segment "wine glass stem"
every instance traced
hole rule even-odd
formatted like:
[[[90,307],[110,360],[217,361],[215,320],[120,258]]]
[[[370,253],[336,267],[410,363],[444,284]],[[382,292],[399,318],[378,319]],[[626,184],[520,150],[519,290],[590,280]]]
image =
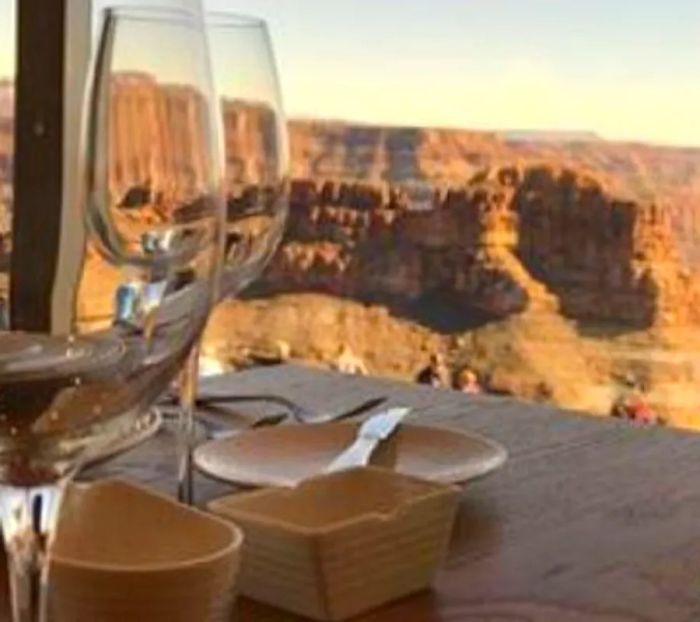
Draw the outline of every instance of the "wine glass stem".
[[[9,581],[13,622],[46,622],[48,601],[47,586],[48,563],[47,555],[54,532],[59,509],[65,487],[63,483],[32,488],[0,487],[0,519],[8,561]]]
[[[179,377],[178,384],[179,402],[178,443],[178,500],[191,506],[194,502],[193,459],[193,453],[195,441],[195,404],[197,392],[199,369],[199,344],[193,348]]]

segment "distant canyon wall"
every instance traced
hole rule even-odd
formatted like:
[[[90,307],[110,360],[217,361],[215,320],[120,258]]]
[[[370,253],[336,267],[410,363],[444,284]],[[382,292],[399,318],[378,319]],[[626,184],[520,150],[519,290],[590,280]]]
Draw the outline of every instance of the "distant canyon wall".
[[[175,193],[179,195],[191,188],[202,186],[210,177],[211,160],[210,139],[206,124],[207,104],[202,94],[191,87],[159,84],[151,77],[141,74],[122,73],[112,79],[109,115],[109,140],[108,165],[109,189],[116,200],[127,195],[136,185],[165,194]]]
[[[675,325],[698,322],[700,295],[697,278],[685,269],[676,248],[669,214],[656,204],[622,200],[607,192],[594,177],[565,168],[506,166],[482,171],[460,188],[434,191],[429,208],[413,210],[402,190],[388,184],[378,185],[297,179],[292,186],[291,213],[287,239],[267,275],[266,286],[273,291],[315,291],[353,298],[415,300],[437,293],[451,296],[456,305],[497,318],[535,308],[561,310],[566,316],[583,320],[615,322],[630,326]]]
[[[203,94],[190,87],[158,83],[146,74],[127,74],[116,75],[113,80],[109,129],[109,183],[113,196],[119,197],[127,194],[135,184],[147,190],[156,190],[161,193],[182,192],[182,188],[171,187],[173,183],[195,188],[208,181],[211,167],[211,146],[214,136],[206,132],[208,120],[207,103]],[[263,185],[276,177],[278,168],[276,125],[278,121],[271,109],[260,103],[228,99],[222,103],[226,165],[225,180],[229,194],[239,196],[249,185]]]
[[[430,205],[433,190],[460,187],[482,170],[508,166],[546,166],[554,168],[569,168],[596,178],[604,190],[623,200],[659,203],[667,214],[683,260],[693,267],[700,265],[700,149],[667,147],[634,143],[622,143],[572,137],[565,134],[558,141],[556,134],[543,136],[539,141],[535,132],[517,140],[509,140],[509,134],[447,129],[377,127],[311,120],[291,122],[290,127],[294,177],[318,180],[331,180],[402,186],[413,206],[426,207]]]
[[[461,130],[374,127],[322,121],[290,122],[293,187],[291,217],[287,239],[271,269],[267,287],[283,291],[307,289],[349,296],[388,297],[412,301],[436,291],[450,293],[458,303],[497,317],[536,305],[560,309],[570,317],[616,321],[642,326],[696,321],[696,265],[700,254],[700,150],[587,140],[509,140],[507,135]],[[114,196],[127,198],[135,185],[168,193],[167,180],[175,177],[195,186],[206,176],[208,149],[199,136],[204,103],[198,92],[175,85],[158,85],[148,76],[127,73],[114,81],[116,114],[110,124],[109,184]],[[274,116],[256,103],[228,101],[224,102],[229,192],[241,190],[236,185],[265,183],[265,165],[274,149]],[[0,122],[0,188],[6,195],[11,168],[11,122],[5,117]]]

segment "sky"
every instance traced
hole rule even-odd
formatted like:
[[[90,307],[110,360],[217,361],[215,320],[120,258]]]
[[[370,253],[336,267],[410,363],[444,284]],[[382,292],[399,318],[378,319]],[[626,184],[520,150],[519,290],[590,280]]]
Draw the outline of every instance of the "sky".
[[[700,146],[700,0],[389,0],[207,0],[208,9],[228,9],[268,18],[275,44],[287,112],[290,116],[321,117],[376,123],[490,129],[589,130],[608,138]],[[8,0],[0,0],[0,74],[3,66],[3,47]]]

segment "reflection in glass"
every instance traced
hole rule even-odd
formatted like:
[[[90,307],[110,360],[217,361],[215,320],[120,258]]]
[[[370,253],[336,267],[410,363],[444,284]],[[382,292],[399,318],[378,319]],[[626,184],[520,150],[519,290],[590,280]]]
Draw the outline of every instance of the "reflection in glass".
[[[272,257],[281,239],[287,216],[287,179],[289,163],[286,126],[276,65],[270,36],[265,22],[254,18],[227,13],[211,13],[206,16],[214,76],[223,116],[226,167],[225,184],[227,204],[225,230],[225,245],[220,297],[235,296],[256,280]],[[191,448],[194,413],[193,409],[198,373],[196,357],[192,358],[181,379],[180,392],[182,437],[191,439],[180,454],[180,500],[193,502]]]
[[[236,295],[258,277],[276,249],[282,233],[287,214],[287,180],[289,164],[286,123],[272,42],[265,22],[254,18],[227,13],[210,13],[206,17],[210,42],[215,83],[220,97],[224,126],[226,169],[225,185],[227,194],[227,230],[222,297]]]

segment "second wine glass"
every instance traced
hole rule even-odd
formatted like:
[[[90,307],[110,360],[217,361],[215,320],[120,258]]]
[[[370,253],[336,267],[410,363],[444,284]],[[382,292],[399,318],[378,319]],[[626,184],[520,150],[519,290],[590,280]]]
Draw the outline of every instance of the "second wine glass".
[[[286,123],[277,68],[270,34],[266,23],[258,18],[223,12],[207,14],[205,19],[209,41],[214,79],[222,117],[224,141],[226,208],[223,263],[219,299],[235,296],[257,279],[276,251],[283,234],[288,212],[289,149]],[[193,503],[192,456],[194,437],[194,411],[198,377],[198,357],[193,353],[180,379],[179,388],[180,407],[179,496],[182,501]]]

